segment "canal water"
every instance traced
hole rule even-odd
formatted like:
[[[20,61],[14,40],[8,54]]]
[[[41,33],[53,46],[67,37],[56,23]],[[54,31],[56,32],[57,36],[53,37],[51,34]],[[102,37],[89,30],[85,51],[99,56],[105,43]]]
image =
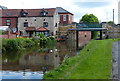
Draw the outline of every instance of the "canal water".
[[[60,65],[65,58],[67,57],[71,57],[75,56],[79,53],[79,49],[78,51],[76,44],[73,42],[58,42],[55,44],[51,44],[45,47],[33,47],[35,48],[28,49],[24,51],[13,52],[5,53],[2,54],[2,79],[42,79],[45,72],[49,71],[55,68],[56,67],[60,66]]]

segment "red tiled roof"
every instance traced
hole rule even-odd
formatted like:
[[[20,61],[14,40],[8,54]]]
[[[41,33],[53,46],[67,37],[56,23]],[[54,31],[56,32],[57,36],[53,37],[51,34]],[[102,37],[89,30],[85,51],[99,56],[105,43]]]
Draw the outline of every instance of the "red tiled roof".
[[[24,30],[29,31],[35,31],[36,30],[35,27],[26,27],[26,29]]]
[[[2,17],[18,17],[21,11],[20,9],[6,9],[2,10]]]
[[[44,27],[39,27],[41,28],[36,29],[36,31],[50,31]]]
[[[43,10],[43,9],[23,9],[29,14],[26,16],[40,16],[40,12],[44,11]],[[48,12],[47,16],[53,16],[55,12],[55,8],[52,8],[48,9],[44,9],[47,13]]]
[[[22,10],[28,13],[27,17],[28,15],[28,17],[33,16],[40,16],[40,12],[44,11],[43,10],[43,9],[6,9],[2,10],[2,17],[18,17],[20,14]],[[55,12],[56,8],[47,8],[45,9],[44,10],[47,12],[49,13],[45,16],[53,16]]]

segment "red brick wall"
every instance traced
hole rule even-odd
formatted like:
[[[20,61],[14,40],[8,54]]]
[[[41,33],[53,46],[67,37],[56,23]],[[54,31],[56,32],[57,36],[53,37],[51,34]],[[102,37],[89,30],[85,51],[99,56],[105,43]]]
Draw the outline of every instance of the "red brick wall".
[[[17,26],[17,18],[2,18],[2,26],[6,26],[6,19],[10,19],[11,23],[10,21],[10,28],[16,28]]]
[[[91,39],[91,31],[79,31],[78,34],[78,47],[81,47],[88,43]]]
[[[0,26],[2,26],[2,18],[0,18]]]
[[[60,16],[60,23],[63,24],[71,24],[73,21],[73,15],[67,13],[65,14],[59,14]],[[66,21],[63,20],[63,15],[66,15]],[[69,17],[70,15],[70,19],[69,21]]]
[[[0,35],[0,38],[4,38],[8,39],[8,35],[6,34],[2,35]],[[10,34],[9,39],[12,38],[16,38],[16,34]]]

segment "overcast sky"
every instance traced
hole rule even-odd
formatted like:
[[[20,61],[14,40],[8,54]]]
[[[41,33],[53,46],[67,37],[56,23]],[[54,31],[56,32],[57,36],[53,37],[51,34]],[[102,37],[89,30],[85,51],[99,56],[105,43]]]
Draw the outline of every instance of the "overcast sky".
[[[117,25],[118,21],[118,1],[120,0],[0,0],[0,5],[8,7],[10,9],[28,9],[43,8],[49,8],[62,7],[70,12],[74,14],[74,20],[75,22],[79,22],[79,21],[84,14],[93,14],[97,16],[99,20],[103,22],[108,21],[112,21],[113,19],[112,20],[113,16],[113,9],[115,9],[115,22]]]

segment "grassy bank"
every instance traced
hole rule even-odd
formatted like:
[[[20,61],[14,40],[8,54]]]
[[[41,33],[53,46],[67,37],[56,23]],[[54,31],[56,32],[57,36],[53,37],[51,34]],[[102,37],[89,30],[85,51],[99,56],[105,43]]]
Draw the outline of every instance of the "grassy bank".
[[[53,70],[48,72],[49,73],[45,73],[44,78],[45,79],[109,79],[111,74],[112,64],[111,59],[112,61],[112,42],[117,40],[109,39],[107,40],[92,40],[80,53],[80,54],[74,57],[65,59],[61,66],[58,67]]]

